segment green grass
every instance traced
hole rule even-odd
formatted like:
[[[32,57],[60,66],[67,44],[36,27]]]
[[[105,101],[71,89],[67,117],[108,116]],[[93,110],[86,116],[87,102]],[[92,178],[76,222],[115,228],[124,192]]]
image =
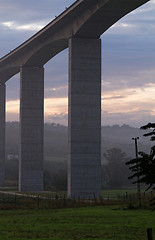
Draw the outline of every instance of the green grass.
[[[126,193],[129,197],[130,194],[135,194],[137,193],[137,189],[122,189],[118,190],[103,190],[102,193],[103,198],[109,198],[107,197],[112,198],[116,198],[120,196],[126,196]],[[145,189],[141,189],[141,191],[142,197],[145,191]],[[151,189],[150,191],[146,192],[147,196],[148,195],[151,193]]]
[[[136,193],[138,191],[135,189],[131,189],[127,190],[103,190],[102,192],[102,196],[105,198],[111,197],[109,198],[113,197],[111,198],[115,197],[113,198],[120,196],[126,195],[127,192],[128,196],[130,194]]]
[[[121,209],[117,206],[104,206],[102,207],[94,207],[76,208],[64,209],[20,210],[0,210],[0,239],[7,240],[23,240],[30,239],[35,240],[39,239],[46,240],[52,239],[53,240],[68,240],[72,239],[79,240],[93,239],[100,240],[107,240],[111,239],[118,240],[147,240],[146,231],[147,227],[151,227],[155,230],[155,223],[154,219],[155,215],[155,212],[150,210],[125,210]],[[155,234],[154,230],[153,234]]]

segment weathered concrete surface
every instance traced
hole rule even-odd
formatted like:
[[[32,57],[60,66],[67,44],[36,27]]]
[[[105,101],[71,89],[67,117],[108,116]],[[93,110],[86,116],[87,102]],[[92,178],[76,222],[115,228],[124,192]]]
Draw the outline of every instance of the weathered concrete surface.
[[[5,83],[1,83],[0,81],[0,187],[4,187],[5,179]]]
[[[20,67],[25,65],[30,66],[42,66],[53,57],[57,54],[63,50],[68,47],[68,39],[75,37],[78,38],[97,38],[116,22],[121,18],[127,14],[150,0],[83,0],[79,0],[74,2],[68,9],[61,14],[44,28],[21,45],[2,58],[0,60],[0,81],[4,82],[20,71]]]
[[[44,69],[36,67],[22,67],[21,70],[21,88],[20,92],[21,96],[20,109],[20,155],[19,178],[19,191],[43,191],[43,136],[44,114]]]
[[[74,38],[69,40],[69,116],[69,152],[68,175],[68,195],[72,198],[90,198],[99,197],[101,189],[101,117],[101,39],[76,39]]]

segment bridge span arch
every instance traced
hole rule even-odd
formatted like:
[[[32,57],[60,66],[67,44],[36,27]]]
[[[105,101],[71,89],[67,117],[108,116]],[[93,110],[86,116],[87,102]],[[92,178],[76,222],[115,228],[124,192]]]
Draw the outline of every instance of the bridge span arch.
[[[2,58],[0,60],[0,153],[0,164],[1,168],[0,175],[0,185],[4,184],[5,132],[5,82],[20,71],[21,79],[20,102],[20,165],[19,178],[20,180],[19,189],[23,191],[38,191],[43,190],[43,121],[44,79],[44,70],[43,66],[53,57],[63,50],[69,47],[69,114],[69,140],[68,185],[68,196],[78,198],[88,198],[99,197],[101,189],[101,175],[100,177],[101,164],[100,160],[101,144],[101,43],[100,36],[110,27],[125,15],[149,1],[148,0],[77,0],[70,7],[37,33],[21,45]]]

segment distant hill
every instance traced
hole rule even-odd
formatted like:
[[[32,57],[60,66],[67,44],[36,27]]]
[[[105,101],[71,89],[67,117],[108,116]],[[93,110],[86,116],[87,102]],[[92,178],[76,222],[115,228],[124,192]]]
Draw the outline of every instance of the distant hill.
[[[139,137],[138,144],[138,151],[143,151],[148,152],[150,149],[151,143],[149,142],[149,138],[144,137],[143,134],[146,133],[138,128],[134,128],[124,124],[123,126],[116,125],[110,126],[102,126],[102,150],[104,153],[107,149],[112,148],[114,147],[119,148],[127,154],[127,156],[132,157],[136,156],[135,155],[135,144],[133,139],[132,141],[132,138]]]
[[[119,148],[127,154],[127,156],[131,157],[135,156],[135,151],[133,137],[141,137],[138,141],[138,147],[139,151],[144,151],[148,152],[150,148],[150,143],[148,138],[143,137],[144,131],[140,130],[141,129],[131,127],[127,125],[120,126],[115,124],[114,126],[102,126],[101,135],[102,133],[102,161],[104,161],[103,156],[103,152],[111,148]],[[45,123],[44,128],[44,151],[46,160],[57,161],[66,161],[68,152],[68,128],[59,124],[51,123],[53,124]],[[18,156],[19,148],[19,122],[6,122],[6,156],[13,154]]]

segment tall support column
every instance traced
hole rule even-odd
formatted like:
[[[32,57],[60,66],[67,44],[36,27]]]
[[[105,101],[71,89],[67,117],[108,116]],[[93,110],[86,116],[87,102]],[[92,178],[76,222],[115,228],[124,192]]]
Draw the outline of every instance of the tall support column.
[[[19,191],[43,191],[43,138],[44,116],[44,69],[41,67],[23,67],[20,72],[21,76],[20,101],[20,153],[19,176]]]
[[[5,95],[6,95],[5,91],[6,87],[5,89],[5,83],[1,83],[0,81],[0,187],[4,187],[5,179]]]
[[[86,198],[84,199],[99,197],[101,190],[101,39],[78,39],[74,38],[69,40],[69,111],[69,152],[68,175],[68,196],[72,198]]]

